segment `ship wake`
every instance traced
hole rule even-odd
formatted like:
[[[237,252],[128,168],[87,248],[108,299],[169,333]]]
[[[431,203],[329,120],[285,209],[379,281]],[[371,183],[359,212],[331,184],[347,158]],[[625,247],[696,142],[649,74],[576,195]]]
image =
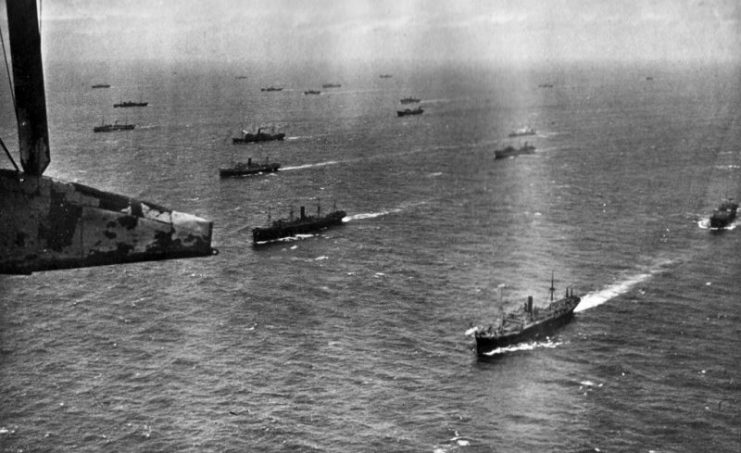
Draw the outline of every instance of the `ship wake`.
[[[396,208],[369,213],[361,213],[347,216],[342,219],[343,223],[346,223],[351,221],[360,220],[370,219],[404,211],[406,209],[428,203],[425,201],[420,201],[422,202],[409,203]]]
[[[281,171],[301,170],[304,169],[320,167],[334,165],[341,163],[340,161],[328,161],[322,162],[317,163],[300,165],[296,166],[290,166],[282,168]]]
[[[537,349],[552,349],[557,347],[563,343],[560,341],[555,341],[551,338],[547,338],[546,341],[538,341],[527,343],[519,343],[514,345],[496,348],[493,350],[482,354],[489,357],[507,353],[522,351],[529,351]]]
[[[606,302],[631,290],[637,285],[649,279],[657,273],[661,272],[666,266],[672,263],[671,261],[665,261],[655,265],[648,270],[642,273],[630,276],[620,281],[597,291],[591,292],[582,297],[581,301],[573,312],[580,312],[603,304]]]

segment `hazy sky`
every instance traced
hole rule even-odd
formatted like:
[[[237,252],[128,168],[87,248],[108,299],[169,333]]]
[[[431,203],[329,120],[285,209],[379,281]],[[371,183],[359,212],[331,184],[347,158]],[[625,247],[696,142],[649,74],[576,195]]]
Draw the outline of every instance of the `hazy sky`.
[[[741,1],[737,0],[436,0],[135,0],[42,0],[42,22],[45,56],[50,59],[84,59],[149,58],[177,60],[213,60],[230,61],[339,60],[416,59],[438,61],[476,60],[526,63],[541,61],[578,60],[736,60],[741,52]]]

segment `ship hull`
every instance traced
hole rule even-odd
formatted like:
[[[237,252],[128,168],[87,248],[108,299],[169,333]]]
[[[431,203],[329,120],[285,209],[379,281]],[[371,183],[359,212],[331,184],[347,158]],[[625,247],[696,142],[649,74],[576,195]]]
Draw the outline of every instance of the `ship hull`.
[[[259,142],[270,141],[282,141],[286,135],[283,133],[278,134],[247,134],[243,137],[237,138],[233,138],[233,144],[239,144]]]
[[[732,212],[726,212],[715,214],[710,217],[710,228],[719,229],[725,228],[729,225],[735,220],[736,216],[736,212],[734,211]]]
[[[522,342],[540,340],[552,335],[558,328],[570,322],[573,318],[573,308],[569,311],[559,316],[548,319],[520,331],[510,334],[497,335],[485,333],[486,331],[476,333],[475,337],[476,341],[476,351],[478,356],[487,356],[496,349],[514,345]]]
[[[94,127],[94,132],[98,133],[101,132],[110,132],[126,130],[133,130],[135,127],[135,125],[106,125]]]
[[[220,177],[235,177],[258,174],[264,173],[277,172],[281,164],[274,164],[255,166],[247,168],[223,168],[219,170]]]
[[[397,111],[397,115],[400,117],[414,115],[421,115],[424,111],[422,108],[414,110],[409,110],[409,109],[401,111]]]
[[[530,147],[526,148],[516,149],[495,150],[495,159],[500,159],[518,156],[518,155],[531,154],[535,153],[535,147]]]
[[[148,106],[148,102],[142,102],[140,103],[124,103],[114,104],[114,108],[120,108],[139,107],[144,107]]]
[[[309,219],[304,222],[268,227],[258,227],[253,229],[253,244],[268,242],[283,238],[295,236],[299,234],[309,234],[332,226],[341,225],[342,221],[346,214],[344,211],[336,211],[324,217],[315,219]]]

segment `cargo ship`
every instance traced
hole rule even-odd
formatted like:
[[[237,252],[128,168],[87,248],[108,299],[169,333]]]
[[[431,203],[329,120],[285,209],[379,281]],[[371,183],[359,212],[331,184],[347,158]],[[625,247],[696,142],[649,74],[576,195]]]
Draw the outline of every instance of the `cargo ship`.
[[[542,339],[554,333],[555,329],[567,323],[572,319],[574,310],[582,299],[574,294],[573,289],[567,289],[563,298],[553,301],[555,290],[552,277],[550,292],[550,303],[545,307],[534,307],[531,295],[518,311],[505,314],[499,319],[497,324],[486,327],[477,326],[474,331],[476,343],[476,352],[478,356],[489,356],[499,348],[510,346],[526,341]]]
[[[131,130],[135,128],[135,124],[120,124],[116,122],[112,124],[103,124],[102,122],[100,126],[95,126],[93,130],[95,133],[102,132],[110,132],[126,130]]]
[[[226,168],[219,168],[220,177],[232,177],[274,172],[277,172],[280,167],[280,163],[271,163],[267,161],[263,164],[253,163],[251,158],[249,158],[247,163],[241,162],[236,163],[234,166]]]
[[[346,215],[345,211],[339,210],[335,210],[323,216],[321,214],[321,208],[317,205],[317,216],[306,215],[305,206],[300,206],[300,216],[294,219],[292,209],[289,219],[281,219],[274,221],[267,227],[259,227],[253,228],[253,242],[255,245],[287,237],[291,237],[300,234],[305,234],[312,233],[333,226],[342,224],[342,220]]]
[[[511,137],[517,137],[522,136],[535,135],[537,131],[533,128],[529,127],[524,127],[511,132],[508,136]]]
[[[495,150],[495,159],[498,159],[512,157],[523,154],[534,154],[536,148],[525,141],[525,144],[518,149],[511,146],[507,146],[506,148],[499,150]]]
[[[233,144],[237,144],[278,140],[282,141],[285,137],[285,133],[275,133],[273,129],[271,132],[264,132],[262,127],[258,128],[256,134],[242,130],[242,137],[237,137],[233,138]]]
[[[721,229],[726,227],[734,221],[737,213],[738,205],[733,199],[728,199],[723,201],[720,205],[712,214],[709,219],[710,228],[717,229]]]
[[[148,102],[126,101],[122,101],[124,102],[117,103],[112,106],[115,108],[119,108],[138,107],[146,107],[148,104]]]
[[[407,109],[409,108],[399,111],[397,111],[397,115],[400,117],[410,115],[418,115],[423,113],[425,111],[420,107],[418,107],[414,109]]]

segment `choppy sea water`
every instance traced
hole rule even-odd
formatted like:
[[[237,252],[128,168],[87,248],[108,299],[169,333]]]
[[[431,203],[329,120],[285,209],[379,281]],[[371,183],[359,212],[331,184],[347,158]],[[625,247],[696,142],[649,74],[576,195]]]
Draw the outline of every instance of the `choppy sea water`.
[[[0,277],[0,448],[4,451],[415,451],[438,452],[625,451],[665,452],[738,451],[741,446],[741,366],[739,293],[741,289],[741,230],[709,231],[702,222],[724,196],[741,196],[741,133],[739,68],[574,68],[514,71],[482,68],[391,68],[275,69],[246,73],[230,68],[172,68],[149,65],[128,70],[47,66],[52,162],[47,174],[151,201],[214,220],[217,257]],[[498,287],[504,284],[504,307],[513,310],[529,294],[545,304],[552,270],[559,291],[572,286],[584,298],[573,321],[547,341],[520,345],[478,361],[466,332],[473,324],[491,323],[500,310]],[[349,212],[343,227],[257,249],[252,248],[250,229],[303,204],[312,210],[317,202]],[[248,158],[280,161],[284,169],[275,175],[219,180],[217,167]],[[269,123],[287,132],[286,142],[236,146],[229,140],[244,128]],[[528,140],[538,148],[534,155],[494,161],[493,150]],[[112,134],[92,134],[92,127],[103,119],[136,122],[137,130]],[[421,97],[424,115],[397,118],[400,97]],[[112,109],[112,103],[141,97],[151,103],[144,109]],[[537,128],[537,136],[508,140],[509,131],[525,126]],[[316,97],[302,93],[329,81],[343,84]],[[2,123],[3,139],[14,133],[13,122]],[[111,82],[109,90],[90,90],[91,83]],[[283,92],[259,92],[268,85],[285,85]]]

